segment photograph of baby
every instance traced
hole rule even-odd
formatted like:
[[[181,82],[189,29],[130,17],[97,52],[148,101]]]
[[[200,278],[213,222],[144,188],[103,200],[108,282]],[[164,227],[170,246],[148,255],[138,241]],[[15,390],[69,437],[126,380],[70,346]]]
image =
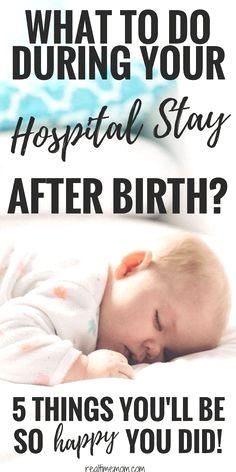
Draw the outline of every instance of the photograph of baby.
[[[133,364],[166,362],[176,357],[215,348],[225,331],[229,315],[231,299],[229,284],[223,267],[216,255],[200,238],[189,233],[181,233],[160,240],[156,250],[133,252],[125,256],[116,267],[98,261],[95,255],[93,260],[65,256],[61,263],[57,251],[50,266],[47,253],[42,251],[35,255],[13,247],[1,248],[0,323],[0,375],[2,380],[43,385],[54,385],[58,383],[103,377],[134,378]]]

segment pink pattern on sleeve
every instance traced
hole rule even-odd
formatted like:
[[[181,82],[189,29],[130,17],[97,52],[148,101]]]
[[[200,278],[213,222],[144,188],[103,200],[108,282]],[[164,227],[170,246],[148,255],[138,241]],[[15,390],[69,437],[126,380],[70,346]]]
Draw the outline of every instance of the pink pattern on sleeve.
[[[18,268],[19,272],[23,274],[24,273],[26,269],[26,265],[23,260],[19,262]]]
[[[32,259],[32,254],[28,254],[22,258],[18,265],[18,271],[23,274],[24,274],[29,263]]]
[[[30,352],[34,350],[37,346],[36,343],[25,343],[23,344],[22,344],[19,346],[21,351],[24,352]]]
[[[46,385],[46,386],[50,385],[50,377],[48,375],[41,372],[39,372],[35,379],[34,383],[37,385]]]
[[[67,291],[65,287],[61,286],[60,286],[53,288],[53,292],[54,296],[55,296],[62,299],[66,299],[67,295]]]

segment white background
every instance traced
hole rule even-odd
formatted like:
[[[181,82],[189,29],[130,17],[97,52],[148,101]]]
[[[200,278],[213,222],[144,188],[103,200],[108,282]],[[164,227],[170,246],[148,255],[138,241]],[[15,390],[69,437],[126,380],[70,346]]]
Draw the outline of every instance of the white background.
[[[207,177],[221,176],[228,181],[228,190],[222,202],[222,211],[220,215],[214,215],[211,211],[206,215],[181,215],[173,217],[171,221],[191,229],[203,230],[209,233],[219,236],[225,246],[229,247],[232,255],[232,262],[235,258],[234,243],[235,169],[234,161],[235,157],[235,119],[234,115],[235,99],[235,15],[233,9],[233,2],[215,3],[209,0],[201,3],[197,1],[174,1],[152,2],[122,1],[115,5],[108,1],[87,2],[67,1],[66,8],[88,8],[92,13],[95,8],[113,8],[113,19],[121,8],[141,9],[150,8],[157,10],[160,20],[160,38],[167,38],[166,27],[169,9],[183,9],[187,14],[196,9],[203,8],[209,12],[211,19],[211,36],[208,44],[223,46],[226,56],[223,66],[226,81],[208,81],[201,79],[195,82],[185,80],[182,76],[178,80],[179,96],[189,95],[192,112],[207,113],[212,110],[217,116],[220,112],[233,115],[223,128],[218,144],[213,150],[206,147],[206,134],[196,131],[185,133],[185,140],[173,140],[171,146],[179,161],[184,164],[186,176]],[[176,453],[161,457],[156,455],[145,457],[141,454],[130,458],[124,445],[120,447],[118,452],[112,458],[101,456],[86,463],[95,465],[101,463],[113,465],[123,464],[146,465],[148,472],[164,468],[169,472],[174,468],[178,470],[206,470],[221,471],[223,467],[232,471],[235,463],[235,449],[234,445],[236,412],[235,411],[235,387],[233,366],[229,365],[227,370],[221,365],[213,372],[209,369],[202,380],[201,372],[181,371],[170,371],[169,375],[152,380],[156,383],[161,382],[158,391],[152,392],[152,385],[145,385],[145,380],[135,387],[140,395],[160,395],[189,395],[191,404],[194,404],[194,394],[210,395],[214,394],[227,396],[226,419],[224,426],[224,454],[180,456]],[[22,1],[8,0],[0,17],[1,51],[1,78],[10,78],[11,63],[10,44],[17,44],[18,38],[25,34],[24,8],[59,8],[61,2],[31,1]],[[17,167],[12,165],[9,149],[4,138],[4,151],[1,147],[1,195],[3,200],[6,180],[10,175],[15,176]],[[2,435],[5,439],[2,444],[9,442],[14,426],[7,427],[11,410],[11,399],[14,392],[8,389],[9,400],[7,404],[1,405],[2,424],[5,430]],[[17,457],[14,462],[4,463],[3,470],[16,470],[16,464],[24,464],[26,470],[37,469],[37,457],[23,458]],[[71,465],[62,457],[61,468],[57,460],[58,471],[67,468],[71,470],[83,470],[74,458]],[[111,28],[112,39],[116,45],[121,32],[115,20]],[[106,384],[106,389],[115,396],[121,387],[114,384]],[[84,384],[79,393],[85,395],[91,392],[89,384]],[[104,384],[97,386],[96,394],[103,394]],[[40,456],[38,460],[41,465],[45,457]],[[128,385],[123,391],[133,392]],[[25,168],[26,175],[35,176]],[[2,224],[6,224],[7,219],[2,219]],[[49,466],[55,465],[55,458]],[[46,159],[44,163],[46,173]],[[118,420],[118,426],[122,428]],[[72,386],[71,391],[75,394]],[[134,423],[129,424],[134,427]]]

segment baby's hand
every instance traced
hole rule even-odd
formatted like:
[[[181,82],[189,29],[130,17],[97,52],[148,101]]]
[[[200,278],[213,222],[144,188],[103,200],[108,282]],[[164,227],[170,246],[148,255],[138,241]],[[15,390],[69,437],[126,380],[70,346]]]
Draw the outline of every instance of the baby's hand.
[[[88,360],[87,369],[86,368],[85,378],[90,379],[94,378],[109,377],[129,378],[130,379],[134,377],[134,373],[132,368],[129,364],[125,356],[120,353],[110,350],[102,349],[96,351],[92,353],[87,356]]]

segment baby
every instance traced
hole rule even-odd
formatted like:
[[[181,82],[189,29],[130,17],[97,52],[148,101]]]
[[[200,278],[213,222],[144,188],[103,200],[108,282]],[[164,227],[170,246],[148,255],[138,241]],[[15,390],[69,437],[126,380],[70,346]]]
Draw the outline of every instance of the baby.
[[[75,257],[59,260],[58,255],[50,261],[50,254],[34,254],[11,248],[0,257],[1,268],[0,297],[0,377],[7,381],[46,385],[102,377],[133,378],[132,364],[162,362],[186,354],[214,348],[218,344],[226,326],[230,304],[230,290],[224,270],[218,258],[201,239],[193,235],[180,233],[159,243],[157,252],[142,251],[129,254],[115,267],[99,265],[98,261],[93,261],[93,267]]]

